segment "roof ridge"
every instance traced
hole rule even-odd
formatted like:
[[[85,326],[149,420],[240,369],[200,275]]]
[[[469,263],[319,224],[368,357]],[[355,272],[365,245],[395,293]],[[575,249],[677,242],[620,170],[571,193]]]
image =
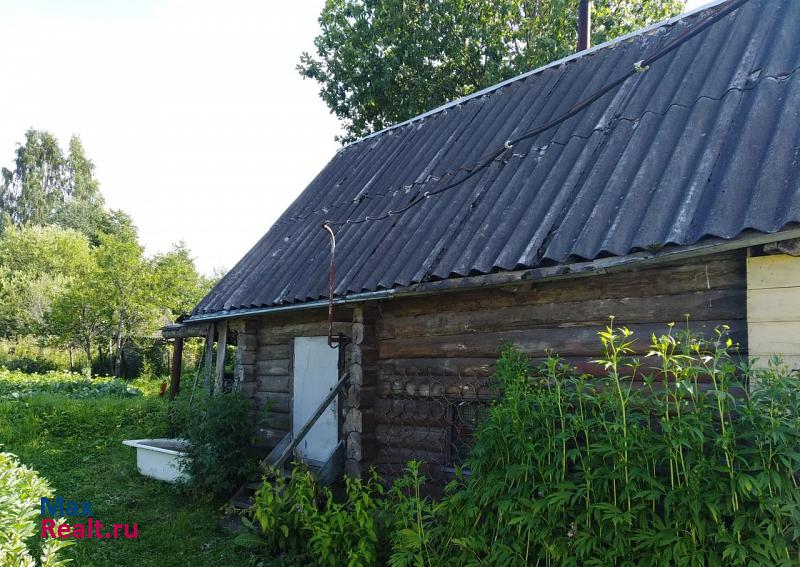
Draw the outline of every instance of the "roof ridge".
[[[712,0],[707,3],[694,9],[652,24],[589,48],[569,55],[495,84],[470,94],[448,102],[406,120],[366,135],[341,147],[337,153],[345,150],[359,143],[426,118],[462,104],[470,100],[484,96],[515,82],[520,81],[554,67],[570,62],[638,36],[642,36],[655,30],[672,25],[680,21],[704,11],[714,8],[732,0]]]

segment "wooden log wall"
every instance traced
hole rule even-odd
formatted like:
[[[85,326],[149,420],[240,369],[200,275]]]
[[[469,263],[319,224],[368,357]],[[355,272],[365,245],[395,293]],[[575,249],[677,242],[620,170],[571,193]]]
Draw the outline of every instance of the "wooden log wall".
[[[652,333],[664,334],[670,321],[682,326],[688,314],[692,330],[712,336],[717,325],[730,325],[730,335],[744,354],[747,350],[745,250],[692,259],[677,264],[570,279],[391,301],[381,304],[381,316],[377,325],[379,357],[378,397],[375,403],[377,444],[375,466],[385,474],[395,474],[408,459],[424,459],[442,468],[451,462],[453,449],[452,418],[462,406],[486,399],[490,391],[487,385],[499,349],[508,342],[535,358],[547,356],[548,352],[558,353],[585,372],[600,372],[591,361],[602,353],[598,333],[615,315],[615,326],[629,326],[638,338],[636,352],[645,353]]]
[[[257,430],[260,447],[266,451],[272,449],[292,427],[292,369],[293,345],[295,337],[323,336],[327,335],[327,321],[324,314],[318,311],[291,315],[263,317],[253,320],[251,324],[255,332],[250,354],[247,355],[248,360],[252,359],[252,385],[248,394],[253,398],[254,408],[260,420]],[[334,323],[334,333],[349,337],[352,324],[348,321]]]

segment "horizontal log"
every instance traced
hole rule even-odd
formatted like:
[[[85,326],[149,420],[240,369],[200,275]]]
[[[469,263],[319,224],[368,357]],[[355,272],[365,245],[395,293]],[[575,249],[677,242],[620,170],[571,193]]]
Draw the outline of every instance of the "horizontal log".
[[[287,413],[268,412],[264,415],[262,415],[260,422],[262,426],[266,428],[284,431],[289,431],[291,428],[291,414]]]
[[[240,347],[237,350],[236,356],[239,364],[244,365],[254,365],[256,361],[256,352],[252,350],[245,350]]]
[[[263,375],[258,377],[256,392],[291,393],[291,376],[287,375],[279,376]]]
[[[445,383],[434,380],[410,380],[406,377],[383,377],[378,386],[378,396],[382,398],[401,398],[405,397],[416,398],[448,398],[451,402],[464,401],[491,401],[495,396],[494,389],[487,385],[479,383]]]
[[[550,352],[566,356],[598,356],[601,350],[598,326],[565,328],[539,328],[488,333],[425,337],[398,338],[380,341],[379,346],[381,358],[392,359],[396,358],[487,357],[496,357],[504,345],[511,344],[523,352],[532,356],[545,356]],[[726,321],[693,321],[691,327],[694,332],[713,338],[715,328],[724,324],[729,324],[733,341],[742,345],[742,351],[746,353],[746,324],[744,320]],[[634,333],[634,350],[639,353],[647,352],[651,334],[661,335],[666,332],[665,324],[638,324],[629,326]]]
[[[203,337],[206,335],[208,328],[208,324],[192,324],[176,323],[167,325],[161,328],[161,334],[164,339]]]
[[[437,465],[447,465],[451,459],[445,451],[427,451],[420,449],[405,448],[382,444],[378,444],[377,454],[375,455],[374,464],[380,466],[394,465],[402,468],[411,460],[423,461],[428,464]]]
[[[376,439],[380,445],[434,452],[447,452],[448,427],[427,427],[379,424],[375,427]]]
[[[280,325],[271,325],[262,327],[259,331],[259,345],[265,345],[282,344],[297,337],[327,336],[328,331],[327,322],[323,320],[318,322]],[[333,330],[334,334],[342,334],[346,336],[350,335],[352,324],[348,323],[339,322],[333,324]]]
[[[262,392],[258,391],[253,395],[260,407],[266,407],[270,411],[282,413],[286,413],[290,412],[291,402],[291,394],[283,393]]]
[[[449,404],[444,404],[437,400],[430,400],[386,398],[378,398],[375,403],[373,412],[377,423],[390,424],[415,425],[423,426],[428,425],[441,425],[447,423],[449,416]]]
[[[287,431],[265,427],[258,427],[256,430],[256,445],[261,448],[271,449],[286,435]]]
[[[381,360],[379,368],[382,374],[409,374],[414,375],[427,374],[432,371],[439,375],[478,377],[485,377],[493,375],[496,362],[496,358],[427,358],[425,359],[391,359]]]
[[[729,253],[707,256],[675,265],[630,270],[567,280],[522,284],[508,288],[516,291],[503,293],[501,288],[496,288],[448,293],[447,298],[448,309],[475,311],[486,308],[511,307],[516,305],[559,302],[689,293],[695,291],[729,289],[744,289],[746,285],[745,256],[742,250]],[[383,317],[405,316],[437,312],[441,309],[443,295],[410,298],[385,303],[382,307]]]
[[[450,335],[489,332],[539,327],[601,326],[607,325],[610,316],[616,317],[615,323],[621,325],[641,323],[681,321],[688,315],[691,320],[723,320],[743,318],[746,313],[746,297],[744,289],[722,289],[674,295],[643,296],[579,301],[565,301],[561,303],[541,303],[467,311],[450,310],[452,304],[448,304],[448,310],[427,314],[382,319],[378,329],[380,339],[400,337]]]
[[[263,360],[256,363],[256,374],[259,376],[275,376],[290,375],[290,359],[286,359]]]
[[[262,345],[257,348],[256,353],[256,360],[261,361],[265,360],[284,359],[289,359],[291,356],[291,348],[289,339],[284,343],[280,344]]]

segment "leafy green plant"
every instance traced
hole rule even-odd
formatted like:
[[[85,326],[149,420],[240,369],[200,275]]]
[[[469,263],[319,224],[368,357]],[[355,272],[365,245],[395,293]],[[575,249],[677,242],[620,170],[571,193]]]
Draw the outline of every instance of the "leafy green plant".
[[[59,394],[75,399],[94,399],[108,397],[116,397],[120,398],[141,396],[141,392],[138,388],[131,386],[122,380],[106,378],[87,379],[82,374],[66,372],[49,372],[42,374],[27,374],[20,371],[11,371],[0,367],[0,399],[11,400],[23,400],[39,394]]]
[[[254,429],[255,425],[249,399],[236,391],[212,396],[197,396],[190,407],[187,399],[182,399],[171,408],[171,425],[174,433],[189,439],[188,456],[183,465],[190,476],[191,487],[198,492],[219,496],[229,495],[256,470]]]
[[[39,511],[40,497],[53,495],[48,483],[33,470],[21,464],[13,453],[0,452],[0,567],[32,567],[38,564],[44,567],[59,567],[65,565],[67,561],[59,557],[59,550],[71,544],[71,542],[57,539],[47,539],[42,543],[40,552],[33,552],[28,543],[35,535]]]
[[[311,517],[310,529],[311,535],[309,545],[312,557],[320,565],[331,567],[346,565],[350,567],[381,564],[382,554],[386,549],[380,544],[384,541],[387,528],[387,522],[392,511],[387,508],[387,501],[383,499],[384,491],[376,473],[372,471],[366,481],[349,477],[345,477],[345,499],[341,502],[336,502],[329,488],[325,486],[322,491],[322,504]]]
[[[531,371],[526,356],[507,348],[499,359],[497,376],[504,394],[476,434],[476,444],[469,459],[472,475],[464,487],[446,498],[427,526],[433,538],[431,559],[419,564],[556,565],[709,565],[796,565],[800,559],[800,491],[796,488],[800,471],[800,377],[775,361],[766,369],[756,370],[737,360],[724,326],[711,341],[706,341],[671,326],[666,334],[652,337],[646,358],[633,356],[633,337],[628,329],[611,326],[600,334],[605,354],[598,363],[606,371],[602,377],[580,376],[555,356]]]
[[[277,470],[265,476],[261,487],[256,493],[253,505],[248,515],[252,522],[244,522],[258,529],[259,535],[246,534],[237,538],[240,544],[263,546],[270,554],[285,553],[295,558],[308,557],[314,564],[334,567],[340,565],[357,566],[382,564],[386,558],[386,537],[390,516],[384,496],[384,490],[374,470],[366,481],[349,477],[345,479],[345,498],[338,502],[329,488],[317,486],[313,474],[301,465],[296,465],[288,482]]]

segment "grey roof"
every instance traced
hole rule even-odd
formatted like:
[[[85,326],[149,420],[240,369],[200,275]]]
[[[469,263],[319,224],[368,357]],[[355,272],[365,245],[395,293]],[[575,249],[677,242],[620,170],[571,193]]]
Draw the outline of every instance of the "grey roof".
[[[778,232],[800,220],[800,2],[793,0],[750,0],[557,127],[514,145],[485,169],[455,187],[389,219],[337,227],[337,295],[401,287],[415,283],[623,255],[669,245],[688,246],[710,237],[734,239],[745,231]],[[373,216],[402,207],[415,197],[468,176],[467,169],[508,140],[551,120],[729,4],[723,3],[506,82],[495,88],[342,148],[265,235],[198,305],[195,314],[283,305],[326,297],[330,243],[321,222]]]

